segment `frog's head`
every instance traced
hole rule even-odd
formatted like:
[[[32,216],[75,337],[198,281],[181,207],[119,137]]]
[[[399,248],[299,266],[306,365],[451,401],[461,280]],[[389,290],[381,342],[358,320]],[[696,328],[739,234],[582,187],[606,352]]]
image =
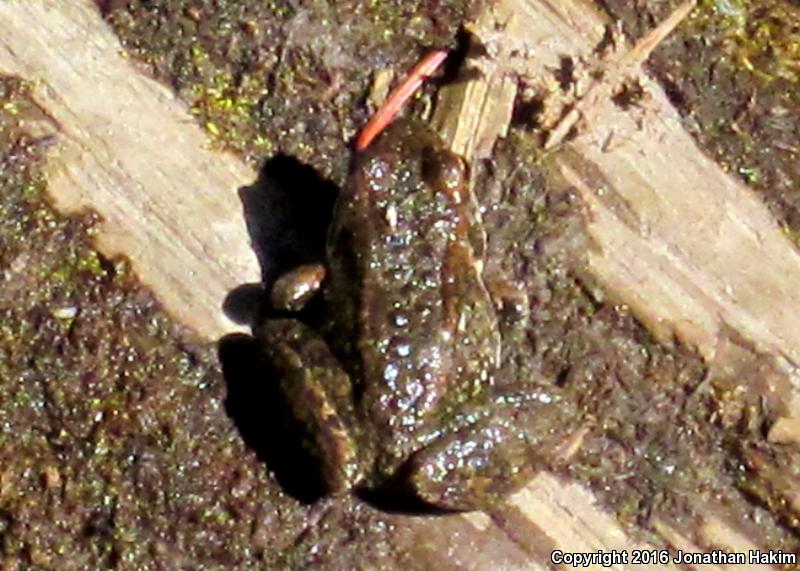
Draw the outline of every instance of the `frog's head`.
[[[380,135],[368,149],[360,152],[356,158],[356,176],[360,178],[362,188],[373,195],[368,199],[405,200],[414,189],[426,188],[451,194],[462,188],[467,178],[467,168],[463,159],[445,148],[439,136],[422,122],[408,119],[403,119],[395,122]]]

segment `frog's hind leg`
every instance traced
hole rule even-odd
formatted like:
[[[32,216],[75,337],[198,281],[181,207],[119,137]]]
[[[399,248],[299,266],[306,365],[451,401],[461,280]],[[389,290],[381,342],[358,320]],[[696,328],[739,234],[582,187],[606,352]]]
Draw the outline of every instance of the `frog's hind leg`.
[[[524,485],[553,458],[563,438],[563,432],[552,430],[556,426],[563,426],[560,408],[557,403],[536,401],[527,395],[521,399],[502,399],[490,416],[471,421],[476,415],[466,411],[458,421],[462,426],[435,440],[412,457],[404,468],[406,484],[417,497],[428,504],[449,511],[468,511],[488,508]]]
[[[319,463],[326,488],[329,493],[337,493],[349,490],[361,477],[353,428],[355,424],[352,402],[352,387],[348,376],[341,367],[323,339],[307,326],[293,319],[273,319],[264,321],[259,332],[266,358],[280,380],[283,392],[294,417],[303,425],[306,435],[305,445]]]

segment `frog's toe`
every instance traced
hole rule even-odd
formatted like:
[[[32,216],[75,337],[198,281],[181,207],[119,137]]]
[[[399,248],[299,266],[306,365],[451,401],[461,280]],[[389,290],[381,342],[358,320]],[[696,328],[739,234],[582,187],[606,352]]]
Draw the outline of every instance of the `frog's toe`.
[[[467,427],[441,440],[435,442],[413,456],[408,467],[410,484],[418,497],[427,503],[446,510],[461,511],[483,509],[497,503],[503,497],[519,488],[534,475],[537,456],[524,435],[508,424],[488,422],[482,425]]]

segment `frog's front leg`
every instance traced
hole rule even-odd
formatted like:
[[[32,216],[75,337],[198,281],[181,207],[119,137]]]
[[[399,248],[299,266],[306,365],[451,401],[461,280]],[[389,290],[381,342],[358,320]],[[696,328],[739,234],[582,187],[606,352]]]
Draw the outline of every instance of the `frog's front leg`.
[[[279,311],[297,312],[303,309],[309,301],[319,290],[326,275],[325,267],[321,264],[313,263],[298,266],[280,276],[275,282],[272,288],[270,298],[272,309]]]
[[[552,457],[562,438],[552,430],[562,413],[561,408],[550,395],[541,394],[503,395],[493,400],[491,414],[482,418],[477,410],[465,410],[453,421],[459,427],[420,450],[411,458],[406,468],[406,481],[415,495],[428,504],[447,510],[464,511],[484,509],[498,503],[504,497],[522,487]]]

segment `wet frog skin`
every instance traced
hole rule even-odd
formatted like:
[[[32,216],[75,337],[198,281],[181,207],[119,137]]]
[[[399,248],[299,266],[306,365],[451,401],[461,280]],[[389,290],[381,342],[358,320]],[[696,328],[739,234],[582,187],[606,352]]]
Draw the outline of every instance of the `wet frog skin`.
[[[508,394],[496,389],[496,378],[502,345],[494,303],[482,276],[483,233],[467,183],[463,160],[442,148],[437,136],[416,122],[398,121],[356,160],[350,180],[338,198],[328,239],[327,269],[315,265],[299,267],[278,280],[271,295],[277,310],[295,310],[314,288],[321,286],[324,318],[318,332],[293,318],[265,320],[258,331],[267,356],[277,371],[294,414],[306,427],[328,488],[333,494],[356,486],[370,490],[389,487],[408,492],[427,503],[448,510],[478,509],[495,502],[530,476],[539,441],[517,426],[516,417],[523,409],[542,406],[548,400]]]

